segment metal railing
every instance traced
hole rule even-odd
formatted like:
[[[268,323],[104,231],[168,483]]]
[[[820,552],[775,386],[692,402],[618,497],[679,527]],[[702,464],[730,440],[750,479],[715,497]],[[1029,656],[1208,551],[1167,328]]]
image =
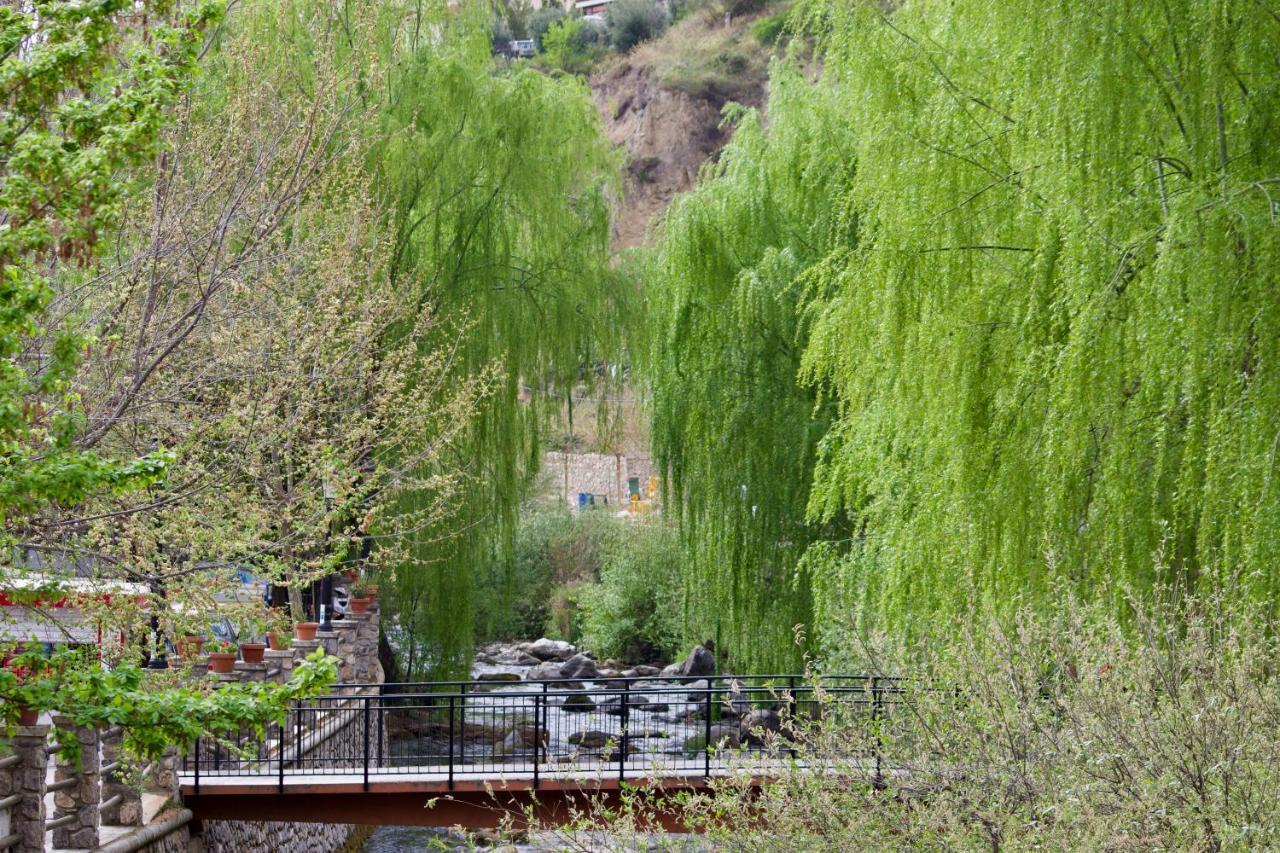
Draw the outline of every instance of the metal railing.
[[[622,777],[659,774],[708,775],[728,761],[768,751],[794,754],[794,738],[811,721],[852,714],[873,721],[903,699],[905,687],[901,679],[862,675],[826,676],[816,680],[797,675],[595,679],[594,680],[425,682],[376,685],[338,685],[330,696],[294,703],[284,726],[272,727],[264,738],[201,742],[183,759],[182,773],[198,792],[201,781],[219,777],[260,777],[283,788],[287,782],[339,776],[368,783],[380,776],[410,776],[447,782],[524,775],[536,786],[543,777],[585,773]],[[867,749],[868,765],[880,772],[879,751]]]

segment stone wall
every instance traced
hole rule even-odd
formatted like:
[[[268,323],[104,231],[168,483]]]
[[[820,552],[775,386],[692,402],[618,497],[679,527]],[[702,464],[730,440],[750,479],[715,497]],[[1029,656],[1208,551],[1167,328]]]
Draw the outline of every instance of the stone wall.
[[[629,501],[628,478],[639,477],[642,495],[647,497],[648,481],[652,473],[649,457],[634,455],[614,454],[549,452],[544,455],[544,471],[557,492],[572,509],[577,507],[579,493],[595,494],[598,507],[602,497],[607,498],[610,507],[624,508]]]
[[[210,821],[205,823],[201,839],[206,850],[212,853],[219,851],[269,851],[273,853],[335,853],[345,845],[349,836],[361,829],[350,825],[303,823]]]

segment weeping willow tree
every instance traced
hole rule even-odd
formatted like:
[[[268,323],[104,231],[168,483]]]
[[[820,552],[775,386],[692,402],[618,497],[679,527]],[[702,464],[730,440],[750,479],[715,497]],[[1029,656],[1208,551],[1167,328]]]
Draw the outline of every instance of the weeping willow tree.
[[[413,675],[457,673],[469,663],[474,616],[473,577],[494,552],[509,549],[519,504],[538,469],[543,427],[567,392],[614,356],[609,342],[620,340],[624,287],[608,265],[608,193],[620,168],[605,140],[585,86],[569,78],[552,78],[525,68],[497,69],[490,55],[488,11],[480,6],[454,15],[441,4],[406,4],[386,39],[391,71],[373,159],[394,235],[392,269],[398,292],[448,321],[428,344],[449,351],[454,375],[461,379],[488,374],[492,386],[462,440],[452,443],[455,459],[470,475],[458,501],[457,523],[443,533],[437,526],[425,527],[405,543],[393,590],[402,626],[417,651]],[[414,513],[418,498],[408,496],[400,509]]]
[[[1188,592],[1214,587],[1275,601],[1280,551],[1280,301],[1280,230],[1272,197],[1280,186],[1280,70],[1275,62],[1280,20],[1250,0],[1086,3],[923,1],[887,13],[875,3],[818,3],[829,29],[827,66],[858,129],[851,142],[860,168],[845,197],[862,222],[863,240],[844,263],[818,274],[814,289],[823,293],[805,362],[805,376],[837,396],[841,412],[825,443],[810,504],[815,518],[852,515],[867,532],[838,561],[825,561],[839,603],[908,629],[916,618],[1047,599],[1055,584],[1116,603],[1165,582]]]
[[[735,137],[697,191],[684,198],[670,211],[653,262],[650,305],[656,331],[652,348],[655,454],[667,477],[667,504],[681,522],[686,620],[693,637],[714,636],[739,668],[782,669],[793,666],[807,645],[793,643],[793,627],[811,622],[811,582],[796,566],[806,547],[817,539],[837,536],[844,519],[808,525],[804,515],[818,444],[835,414],[830,404],[819,404],[813,390],[797,383],[808,330],[801,273],[833,246],[854,243],[857,219],[845,215],[837,194],[852,176],[848,124],[832,91],[811,89],[793,67],[779,65],[773,76],[768,130],[754,111],[738,115]]]
[[[809,581],[814,624],[832,648],[845,628],[878,625],[906,633],[926,621],[1049,601],[1063,587],[1123,611],[1125,596],[1166,585],[1183,592],[1223,590],[1269,604],[1276,602],[1280,551],[1280,273],[1279,18],[1252,0],[1091,3],[976,0],[909,0],[900,4],[811,0],[798,13],[824,52],[822,80],[797,96],[814,114],[839,114],[838,131],[799,142],[798,164],[836,156],[850,167],[783,180],[750,179],[761,211],[798,211],[809,228],[838,212],[842,231],[774,275],[737,275],[741,228],[756,237],[747,246],[768,246],[754,219],[724,208],[719,190],[707,187],[672,219],[659,283],[670,302],[657,324],[667,339],[695,330],[697,352],[721,354],[719,374],[699,385],[700,370],[684,362],[692,399],[742,383],[716,398],[724,413],[682,396],[674,356],[656,365],[660,444],[677,475],[689,546],[713,556],[697,577],[716,573],[734,596],[761,574]],[[768,531],[771,543],[733,551],[721,525],[744,530],[749,513],[781,513],[744,473],[753,468],[757,440],[790,464],[769,469],[793,527]],[[791,324],[773,347],[732,318],[757,303]],[[730,484],[749,484],[736,521],[711,521],[710,503],[731,507]],[[696,292],[723,312],[713,323],[690,326]],[[703,221],[703,261],[678,248],[695,221]],[[810,469],[801,426],[826,428]],[[775,145],[751,167],[763,175],[787,158]],[[774,99],[769,126],[785,127],[792,103]],[[805,598],[797,586],[786,603],[766,600],[790,618]],[[717,245],[733,259],[709,287]],[[822,407],[803,408],[810,399],[830,400],[838,411],[827,428]],[[781,406],[766,377],[788,378]],[[794,514],[807,488],[807,526]],[[843,524],[849,535],[828,536],[823,524]],[[695,441],[717,441],[718,461]]]

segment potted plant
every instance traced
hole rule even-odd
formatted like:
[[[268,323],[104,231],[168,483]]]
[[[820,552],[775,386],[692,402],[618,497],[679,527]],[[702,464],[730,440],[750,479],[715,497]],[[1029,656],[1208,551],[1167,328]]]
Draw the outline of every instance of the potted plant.
[[[210,669],[216,673],[227,674],[233,672],[237,655],[234,647],[230,642],[215,640],[209,644],[210,648],[208,655]]]
[[[370,607],[371,599],[369,596],[370,585],[366,578],[361,578],[351,585],[350,590],[351,597],[349,603],[352,612],[356,614],[366,613]]]
[[[53,708],[60,681],[59,675],[54,669],[51,662],[41,652],[25,652],[18,647],[15,654],[5,655],[4,666],[0,670],[0,695],[4,696],[3,717],[6,727],[36,725],[41,710]]]
[[[287,650],[291,647],[293,632],[288,615],[282,609],[273,609],[269,612],[268,625],[269,630],[266,635],[268,644],[272,650],[279,651]]]
[[[206,639],[203,635],[188,634],[179,638],[177,642],[177,648],[178,656],[185,660],[198,658],[201,654],[203,645]]]
[[[309,621],[296,622],[294,627],[295,631],[295,638],[300,641],[314,641],[319,626],[319,622]]]

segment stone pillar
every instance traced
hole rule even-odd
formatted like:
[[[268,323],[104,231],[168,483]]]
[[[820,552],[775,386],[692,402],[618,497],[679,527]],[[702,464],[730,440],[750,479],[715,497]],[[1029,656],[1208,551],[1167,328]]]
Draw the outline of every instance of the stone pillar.
[[[292,647],[294,665],[295,667],[320,646],[319,639],[306,641],[295,639]]]
[[[293,665],[293,649],[277,650],[269,649],[264,652],[264,659],[267,665],[266,674],[267,680],[282,683],[288,680],[291,674]]]
[[[343,620],[334,623],[338,635],[339,681],[345,683],[349,683],[355,680],[356,664],[355,660],[359,633],[361,624],[357,617],[352,614],[348,613]]]
[[[65,788],[60,787],[54,795],[54,819],[73,818],[67,826],[60,826],[53,831],[53,845],[57,848],[96,848],[99,842],[100,811],[98,807],[101,800],[100,773],[99,732],[96,728],[76,727],[70,718],[55,714],[53,720],[56,727],[65,731],[74,731],[80,750],[79,760],[58,756],[55,760],[55,785],[67,784]]]
[[[42,853],[44,849],[46,815],[45,802],[47,769],[49,757],[45,747],[49,730],[48,725],[18,726],[10,744],[18,763],[0,773],[0,799],[15,795],[20,799],[9,808],[9,824],[8,833],[20,836],[17,844],[9,849],[11,853]]]
[[[180,755],[175,746],[169,746],[165,751],[154,763],[146,784],[146,789],[148,793],[161,795],[172,801],[177,800],[180,789],[180,777],[179,773]]]
[[[117,795],[121,797],[120,802],[103,810],[101,814],[102,825],[125,826],[141,826],[142,812],[140,791],[125,781],[126,770],[121,764],[123,732],[117,727],[102,733],[102,802],[108,802]],[[113,764],[118,765],[112,769]]]
[[[267,664],[264,658],[264,662],[256,663],[247,663],[243,661],[235,661],[235,672],[239,677],[238,681],[245,682],[261,682],[266,680],[267,672]]]
[[[317,631],[316,637],[318,642],[322,645],[328,655],[333,656],[338,656],[338,641],[339,635],[337,630],[331,631]]]

